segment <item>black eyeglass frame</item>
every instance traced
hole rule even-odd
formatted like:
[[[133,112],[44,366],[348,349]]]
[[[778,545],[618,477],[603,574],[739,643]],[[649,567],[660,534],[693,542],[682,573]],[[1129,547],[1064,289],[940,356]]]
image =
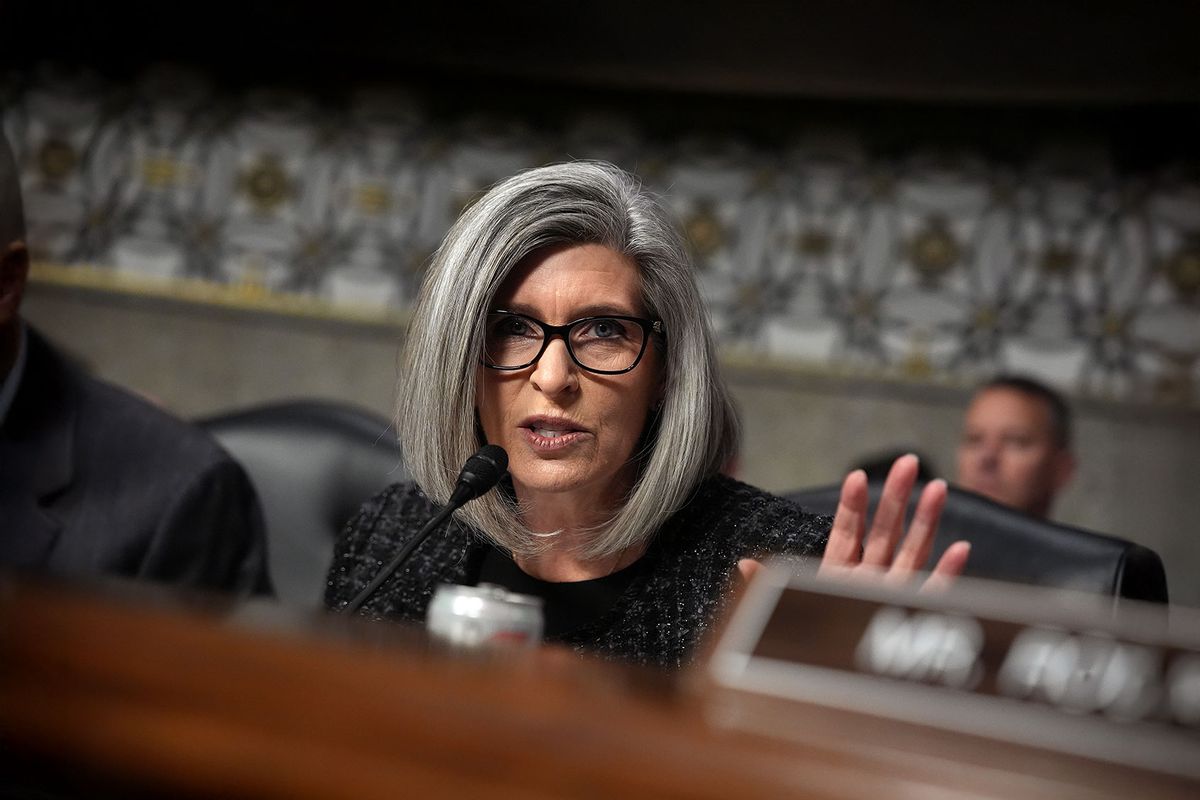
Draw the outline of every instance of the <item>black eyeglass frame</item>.
[[[665,331],[662,321],[614,314],[607,314],[584,317],[561,325],[551,325],[527,314],[498,309],[487,313],[489,317],[494,314],[521,318],[537,324],[543,331],[543,340],[541,346],[534,357],[525,363],[517,366],[501,366],[490,362],[486,356],[486,348],[482,362],[485,367],[500,371],[516,371],[528,368],[539,360],[547,349],[552,338],[557,337],[563,340],[570,358],[581,369],[595,374],[616,375],[628,373],[637,367],[643,357],[650,339],[654,335],[665,336]],[[644,336],[639,353],[630,366],[620,370],[601,370],[586,366],[575,354],[568,334],[571,328],[582,323],[608,319],[636,323],[642,328]]]

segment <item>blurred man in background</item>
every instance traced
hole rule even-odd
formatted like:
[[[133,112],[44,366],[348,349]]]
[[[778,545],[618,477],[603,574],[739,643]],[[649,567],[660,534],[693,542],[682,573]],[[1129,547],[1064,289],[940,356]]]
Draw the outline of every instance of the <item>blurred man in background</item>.
[[[242,469],[203,432],[124,391],[88,376],[69,363],[18,315],[29,267],[17,170],[7,140],[0,133],[0,566],[70,575],[117,575],[192,587],[261,594],[270,592],[262,516],[253,488]]]
[[[1056,495],[1071,481],[1076,464],[1071,448],[1071,422],[1069,406],[1057,392],[1032,379],[1013,376],[1001,376],[985,383],[975,393],[966,413],[958,454],[957,484],[1034,517],[1047,518]]]

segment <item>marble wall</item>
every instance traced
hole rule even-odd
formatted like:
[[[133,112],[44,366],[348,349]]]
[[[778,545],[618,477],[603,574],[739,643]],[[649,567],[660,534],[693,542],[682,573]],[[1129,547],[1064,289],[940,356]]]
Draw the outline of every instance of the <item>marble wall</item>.
[[[798,123],[767,137],[755,124],[706,126],[688,118],[669,125],[646,112],[569,103],[556,114],[481,110],[469,101],[450,113],[428,114],[428,100],[402,86],[347,86],[336,91],[220,86],[200,72],[162,65],[117,81],[49,65],[0,79],[1,122],[16,150],[27,200],[31,242],[39,261],[100,269],[167,283],[188,278],[254,293],[303,295],[352,309],[405,310],[415,295],[427,257],[462,207],[491,183],[528,166],[573,157],[603,158],[633,169],[664,196],[686,226],[720,342],[747,355],[862,375],[964,385],[999,370],[1032,374],[1078,397],[1200,408],[1200,174],[1192,156],[1119,168],[1105,134],[1064,141],[1034,132],[1004,157],[970,138],[950,142],[930,131],[885,142],[869,125],[834,127]]]

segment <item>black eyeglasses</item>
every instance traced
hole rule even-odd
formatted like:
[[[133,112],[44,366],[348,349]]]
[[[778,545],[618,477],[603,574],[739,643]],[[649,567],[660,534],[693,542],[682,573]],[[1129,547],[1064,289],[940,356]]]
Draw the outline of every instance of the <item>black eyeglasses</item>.
[[[551,325],[526,315],[499,310],[488,313],[486,320],[484,366],[498,370],[519,370],[534,364],[543,354],[554,336],[562,337],[573,361],[584,370],[601,374],[620,374],[633,370],[641,360],[651,334],[664,334],[662,321],[615,315],[585,317],[562,325]]]

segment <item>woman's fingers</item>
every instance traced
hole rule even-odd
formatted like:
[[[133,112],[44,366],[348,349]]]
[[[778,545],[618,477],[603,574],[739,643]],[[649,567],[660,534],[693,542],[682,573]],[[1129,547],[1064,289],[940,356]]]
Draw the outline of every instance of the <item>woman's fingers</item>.
[[[904,533],[904,519],[919,467],[917,456],[905,455],[896,460],[886,480],[864,549],[863,540],[866,529],[869,498],[866,475],[861,469],[850,473],[843,482],[838,508],[821,564],[821,572],[880,577],[886,580],[903,580],[923,568],[931,552],[948,491],[946,482],[942,480],[931,481],[922,492],[908,530]],[[924,587],[936,589],[949,585],[964,568],[970,549],[970,544],[964,541],[951,545],[939,560]]]
[[[743,558],[738,561],[732,576],[731,591],[736,598],[745,592],[755,576],[763,567],[763,563],[751,558]]]
[[[738,561],[736,566],[741,581],[748,584],[763,566],[761,562],[750,558],[743,558]]]
[[[916,456],[909,454],[897,459],[890,470],[883,487],[863,556],[863,563],[885,568],[892,563],[894,552],[902,532],[905,514],[917,476],[919,462]]]
[[[892,572],[906,575],[914,571],[923,569],[932,548],[941,514],[945,504],[947,495],[947,486],[944,480],[938,479],[927,484],[920,496],[911,524],[892,565]]]
[[[838,507],[821,563],[821,568],[852,566],[859,562],[868,504],[868,491],[866,474],[861,470],[855,470],[846,477],[843,483]]]
[[[922,591],[941,591],[950,587],[958,576],[962,573],[970,554],[971,546],[968,541],[958,541],[950,545],[939,560],[929,577],[922,586]]]

